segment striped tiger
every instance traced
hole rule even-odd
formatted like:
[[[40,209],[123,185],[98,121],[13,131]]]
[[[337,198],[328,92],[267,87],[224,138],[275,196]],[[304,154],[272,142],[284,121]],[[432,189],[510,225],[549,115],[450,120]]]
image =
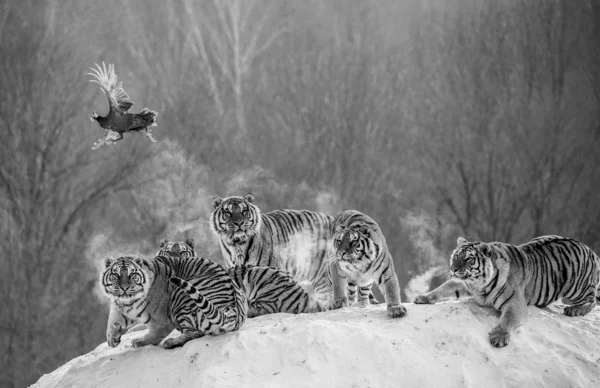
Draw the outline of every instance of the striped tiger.
[[[461,294],[471,295],[478,304],[497,309],[501,314],[499,323],[489,334],[490,343],[495,347],[503,347],[509,344],[510,332],[526,320],[528,312],[528,305],[544,307],[559,299],[568,306],[563,309],[566,316],[582,316],[588,313],[596,306],[600,281],[600,259],[589,247],[575,240],[559,236],[541,236],[519,246],[498,242],[470,242],[462,237],[457,238],[457,247],[452,253],[450,261],[452,278],[434,290],[416,297],[415,303],[434,303],[442,299]]]
[[[111,305],[107,329],[107,341],[109,346],[114,347],[120,343],[121,336],[137,323],[145,324],[149,327],[148,334],[131,342],[135,348],[151,344],[157,345],[175,328],[182,332],[178,337],[165,340],[163,345],[166,349],[182,346],[188,341],[209,334],[215,335],[239,329],[245,322],[247,315],[247,301],[244,293],[232,280],[228,273],[219,264],[200,258],[182,258],[176,255],[165,255],[147,259],[137,256],[125,256],[105,259],[105,268],[100,277],[101,286],[111,300]]]
[[[177,255],[183,258],[188,258],[195,255],[194,250],[193,252],[194,241],[193,239],[189,239],[182,241],[173,242],[166,239],[163,239],[160,243],[160,248],[156,255],[157,256],[162,256]],[[128,330],[128,334],[129,333],[145,329],[148,327],[144,324],[139,323]]]
[[[333,297],[332,282],[328,261],[333,217],[321,213],[304,210],[277,210],[262,214],[259,208],[254,204],[254,195],[249,193],[244,196],[217,197],[213,198],[214,211],[210,214],[210,228],[219,239],[226,267],[241,265],[266,266],[289,272],[299,282],[310,282],[322,306],[330,306]]]
[[[381,290],[384,291],[388,314],[392,318],[403,317],[406,313],[406,309],[401,303],[399,282],[395,271],[392,257],[388,250],[386,240],[379,226],[372,218],[356,210],[348,210],[339,214],[336,218],[333,225],[333,245],[339,281],[334,284],[334,308],[340,308],[356,301],[356,284],[359,288],[358,305],[365,306],[369,304],[369,297],[372,283],[375,281]],[[345,294],[345,282],[348,282],[348,295]]]
[[[193,249],[195,244],[194,239],[189,238],[184,241],[171,241],[167,239],[163,239],[160,243],[160,248],[156,255],[157,256],[165,256],[175,255],[179,256],[184,259],[196,256],[194,249]]]
[[[262,315],[276,313],[287,313],[294,314],[320,312],[327,310],[311,297],[287,272],[264,266],[241,266],[229,267],[227,271],[233,280],[246,294],[248,305],[248,311],[247,316],[250,318]],[[160,254],[179,254],[183,257],[195,257],[194,240],[189,238],[186,242],[162,240]]]
[[[264,266],[251,266],[239,265],[228,268],[227,271],[239,287],[243,289],[246,293],[248,304],[248,317],[254,317],[267,314],[280,313],[286,313],[295,314],[320,312],[325,311],[328,309],[320,305],[318,301],[310,297],[309,295],[295,279],[287,272]]]

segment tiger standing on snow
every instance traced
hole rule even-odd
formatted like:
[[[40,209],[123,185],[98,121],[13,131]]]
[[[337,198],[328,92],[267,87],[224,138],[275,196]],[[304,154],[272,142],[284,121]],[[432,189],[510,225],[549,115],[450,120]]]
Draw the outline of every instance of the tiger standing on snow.
[[[253,204],[254,196],[250,192],[246,196],[213,197],[214,210],[210,216],[210,228],[219,239],[225,263],[228,268],[238,265],[265,266],[289,272],[297,282],[310,281],[321,306],[331,306],[333,292],[328,260],[328,250],[331,239],[331,225],[334,217],[320,213],[304,210],[277,210],[262,214],[259,208]]]
[[[358,300],[358,306],[365,306],[369,304],[369,297],[372,283],[376,282],[379,288],[384,291],[388,314],[392,318],[403,317],[406,313],[406,308],[401,304],[399,283],[394,268],[392,257],[388,250],[386,240],[378,224],[370,217],[356,210],[347,210],[338,215],[333,224],[333,244],[339,280],[334,283],[334,309],[349,305],[347,301],[354,302],[356,298],[356,288],[359,287]],[[346,297],[346,288],[349,292]]]
[[[416,297],[415,303],[434,303],[444,298],[465,294],[472,295],[474,300],[481,305],[492,307],[501,312],[500,322],[489,334],[491,344],[496,347],[504,347],[509,343],[510,332],[526,320],[528,312],[527,306],[532,304],[538,307],[544,307],[561,298],[563,303],[569,305],[563,310],[566,316],[584,316],[596,306],[600,281],[600,259],[589,247],[575,240],[558,236],[541,236],[519,246],[498,242],[469,242],[461,236],[457,241],[457,248],[453,251],[450,261],[452,278],[434,290]]]
[[[158,344],[176,328],[182,333],[178,337],[167,339],[163,344],[166,349],[182,346],[188,341],[209,334],[215,335],[239,329],[245,322],[247,315],[247,303],[245,294],[233,281],[225,269],[216,263],[197,257],[182,257],[164,252],[163,255],[148,259],[136,256],[127,256],[105,259],[105,268],[100,277],[101,286],[111,300],[111,304],[106,334],[109,346],[115,347],[120,343],[121,335],[138,323],[146,325],[149,329],[146,335],[132,341],[133,347]]]

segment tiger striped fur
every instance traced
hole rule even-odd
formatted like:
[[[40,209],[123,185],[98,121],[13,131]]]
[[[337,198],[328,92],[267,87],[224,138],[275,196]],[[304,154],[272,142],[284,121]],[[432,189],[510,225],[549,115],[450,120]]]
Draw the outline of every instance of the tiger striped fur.
[[[287,272],[264,266],[234,266],[226,269],[233,280],[246,294],[248,305],[248,317],[250,318],[266,314],[279,313],[289,313],[294,314],[320,312],[327,309],[322,306],[305,291]],[[163,240],[159,254],[178,254],[184,257],[195,257],[194,240],[190,238],[184,242],[176,242]]]
[[[332,301],[332,282],[328,260],[333,217],[320,213],[304,210],[277,210],[262,214],[259,208],[253,204],[254,196],[250,193],[244,196],[231,196],[223,199],[219,197],[212,198],[214,209],[210,217],[210,228],[219,239],[222,253],[227,267],[238,265],[266,266],[289,272],[297,282],[310,282],[322,306],[329,306]]]
[[[250,266],[240,265],[228,268],[228,272],[238,286],[246,292],[248,303],[248,317],[254,317],[267,314],[280,313],[286,313],[295,314],[320,312],[328,310],[310,296],[287,272],[264,266]]]
[[[118,346],[122,334],[137,323],[146,324],[149,329],[146,335],[133,341],[132,346],[158,345],[175,327],[182,333],[178,336],[164,341],[164,348],[172,348],[183,345],[190,340],[209,334],[215,335],[239,329],[244,323],[247,315],[247,303],[245,294],[232,280],[228,273],[219,265],[208,260],[194,257],[182,258],[177,255],[163,255],[148,259],[134,256],[125,256],[114,259],[105,258],[105,269],[100,278],[101,286],[111,300],[107,331],[107,341],[110,347]],[[185,290],[173,284],[188,285],[178,279],[186,281],[201,293],[201,297],[194,292],[192,298]]]
[[[482,305],[492,307],[501,313],[500,322],[489,334],[491,344],[496,347],[505,347],[510,341],[510,332],[526,320],[528,312],[528,305],[544,307],[559,299],[568,306],[563,310],[566,316],[581,316],[587,314],[596,306],[600,281],[600,259],[589,247],[575,240],[559,236],[541,236],[519,246],[498,242],[469,242],[461,236],[457,240],[457,247],[450,256],[451,279],[432,291],[416,297],[415,303],[434,303],[442,299],[461,294],[471,295],[476,302]]]
[[[184,259],[187,258],[196,256],[194,249],[193,249],[195,244],[194,239],[189,238],[184,241],[170,241],[166,239],[163,239],[160,244],[160,248],[156,255],[157,256],[173,255],[177,255]]]
[[[217,326],[221,332],[226,332],[235,330],[239,328],[237,316],[237,312],[233,309],[223,310],[219,309],[206,298],[202,294],[193,284],[179,277],[170,277],[170,282],[184,291],[185,291],[196,304],[203,315],[211,324]]]
[[[195,254],[192,248],[194,244],[194,239],[189,239],[182,241],[173,242],[166,239],[163,239],[160,243],[160,248],[156,255],[157,256],[166,256],[175,255],[185,259],[190,257],[195,256]],[[146,328],[146,324],[137,324],[128,330],[129,333],[145,329]]]
[[[341,213],[336,218],[333,225],[333,247],[335,251],[335,262],[339,280],[334,285],[334,308],[346,307],[349,302],[355,302],[357,284],[359,288],[358,305],[365,306],[369,304],[369,296],[374,280],[384,293],[387,304],[388,315],[393,318],[403,317],[406,313],[406,308],[401,304],[399,283],[395,271],[392,257],[388,250],[386,240],[379,226],[372,218],[356,210],[348,210]],[[344,292],[348,289],[348,295]]]

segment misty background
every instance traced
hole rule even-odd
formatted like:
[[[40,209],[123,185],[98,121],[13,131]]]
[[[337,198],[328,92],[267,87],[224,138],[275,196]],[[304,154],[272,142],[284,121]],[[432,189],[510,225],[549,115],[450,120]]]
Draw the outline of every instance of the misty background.
[[[155,253],[161,238],[195,238],[199,255],[222,263],[220,251],[207,226],[212,197],[253,193],[262,212],[284,208],[317,210],[334,215],[345,209],[357,209],[375,218],[385,233],[405,298],[409,281],[425,273],[447,270],[449,255],[459,234],[474,240],[497,240],[519,244],[544,233],[574,237],[600,252],[600,14],[600,0],[401,0],[202,0],[95,0],[4,0],[0,2],[0,307],[0,387],[22,387],[104,341],[108,309],[97,289],[98,264],[104,255],[122,252]],[[144,106],[159,112],[154,145],[144,135],[126,134],[124,141],[92,151],[91,146],[105,131],[88,119],[94,109],[101,115],[108,111],[107,99],[97,85],[89,83],[88,67],[103,61],[113,64],[138,113]],[[429,275],[419,282],[429,287]]]

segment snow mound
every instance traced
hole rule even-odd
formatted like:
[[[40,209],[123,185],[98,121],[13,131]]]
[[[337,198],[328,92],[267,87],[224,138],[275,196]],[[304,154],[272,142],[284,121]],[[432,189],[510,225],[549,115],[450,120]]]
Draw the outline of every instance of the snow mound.
[[[316,314],[274,314],[251,319],[238,331],[219,336],[209,336],[189,342],[183,348],[168,350],[155,346],[133,349],[130,341],[146,332],[140,331],[125,335],[117,348],[109,348],[104,342],[91,352],[72,360],[53,372],[43,376],[32,387],[38,388],[61,387],[291,387],[512,387],[600,387],[600,307],[584,317],[571,318],[562,314],[562,306],[557,304],[545,309],[530,307],[528,321],[514,332],[507,348],[495,349],[488,342],[488,332],[497,324],[498,314],[469,302],[448,302],[435,305],[407,305],[408,313],[404,318],[392,320],[386,316],[385,304],[366,308],[348,308]]]

